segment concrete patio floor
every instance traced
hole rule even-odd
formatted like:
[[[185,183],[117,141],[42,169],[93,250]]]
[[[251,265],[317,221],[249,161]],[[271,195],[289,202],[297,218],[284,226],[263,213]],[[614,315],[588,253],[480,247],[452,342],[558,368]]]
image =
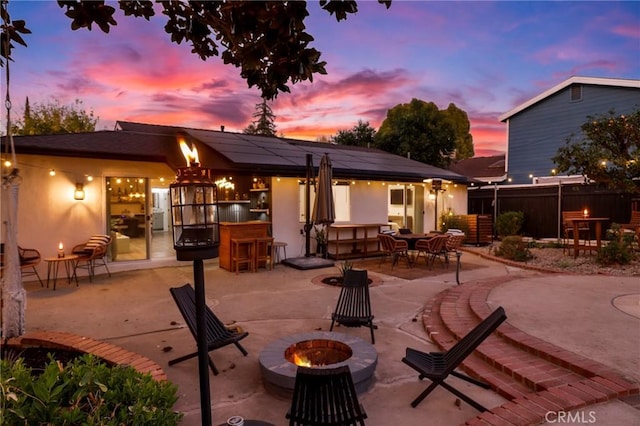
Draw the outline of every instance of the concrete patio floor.
[[[79,286],[58,283],[57,291],[41,287],[37,282],[27,282],[27,332],[47,330],[69,332],[108,342],[148,357],[163,367],[170,381],[179,386],[179,399],[174,408],[184,413],[183,425],[200,425],[200,411],[197,362],[195,358],[170,367],[166,364],[170,359],[195,350],[195,343],[169,293],[169,288],[193,281],[191,263],[180,266],[114,273],[111,278],[101,274],[91,283],[82,277]],[[245,358],[233,345],[210,353],[221,372],[217,377],[210,374],[213,424],[220,424],[234,414],[283,426],[290,401],[268,394],[262,385],[258,361],[259,352],[269,343],[289,334],[329,329],[331,316],[340,288],[311,283],[314,277],[338,272],[337,267],[302,271],[278,265],[274,271],[234,274],[218,268],[217,261],[206,261],[205,269],[207,303],[225,323],[235,322],[250,333],[242,343],[249,353]],[[615,368],[626,376],[640,382],[640,280],[633,278],[547,274],[515,268],[465,253],[462,258],[461,282],[518,274],[523,278],[497,287],[486,301],[491,305],[504,306],[511,324],[530,334]],[[464,403],[456,405],[456,397],[439,387],[415,409],[409,404],[428,384],[419,381],[416,373],[401,361],[407,346],[427,351],[439,350],[429,340],[421,320],[424,304],[441,291],[456,285],[455,268],[451,267],[439,275],[409,280],[377,274],[383,282],[371,288],[372,303],[377,325],[375,346],[379,357],[373,386],[359,398],[368,415],[367,425],[421,424],[458,425],[478,415],[476,410]],[[585,412],[593,411],[598,425],[640,425],[640,410],[620,401],[586,407]],[[450,382],[488,408],[499,405],[506,400],[495,393],[453,378]],[[370,341],[368,328],[339,328],[335,330]],[[466,273],[463,265],[474,266]]]

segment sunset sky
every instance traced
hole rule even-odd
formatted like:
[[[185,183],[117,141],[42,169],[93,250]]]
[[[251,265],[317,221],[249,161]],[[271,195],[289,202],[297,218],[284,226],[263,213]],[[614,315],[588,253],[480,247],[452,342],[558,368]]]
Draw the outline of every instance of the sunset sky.
[[[327,62],[328,75],[314,77],[314,82],[290,86],[291,94],[280,94],[272,104],[277,131],[287,137],[314,140],[354,126],[361,119],[377,129],[390,108],[415,98],[436,103],[442,110],[452,102],[469,114],[476,156],[494,155],[506,150],[506,127],[497,117],[518,105],[574,75],[590,77],[640,78],[640,2],[461,2],[393,1],[390,10],[374,1],[358,1],[359,12],[340,23],[319,8],[317,0],[308,3],[307,31],[316,38],[311,45],[323,53],[321,59]],[[10,1],[8,7],[12,20],[24,19],[33,33],[24,37],[29,47],[16,46],[13,52],[10,87],[14,118],[21,118],[26,96],[32,105],[57,101],[66,106],[78,99],[99,118],[97,129],[113,129],[116,120],[212,129],[241,131],[253,120],[255,105],[261,101],[258,88],[249,89],[238,70],[215,57],[204,63],[185,45],[173,44],[163,28],[165,21],[159,13],[150,22],[116,13],[117,26],[107,35],[98,29],[71,31],[70,21],[55,1]],[[2,96],[5,96],[5,72],[2,68]],[[6,111],[2,108],[2,129],[6,126]]]

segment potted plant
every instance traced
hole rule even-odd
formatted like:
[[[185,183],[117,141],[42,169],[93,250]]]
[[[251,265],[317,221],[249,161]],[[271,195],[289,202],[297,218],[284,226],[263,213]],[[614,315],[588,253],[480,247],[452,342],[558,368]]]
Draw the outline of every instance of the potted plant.
[[[322,225],[315,225],[314,228],[314,237],[316,241],[316,253],[322,257],[327,259],[327,233],[326,228]]]

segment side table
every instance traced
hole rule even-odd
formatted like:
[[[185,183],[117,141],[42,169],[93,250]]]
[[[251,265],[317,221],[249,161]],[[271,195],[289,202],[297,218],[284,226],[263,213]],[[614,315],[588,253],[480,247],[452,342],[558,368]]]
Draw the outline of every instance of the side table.
[[[47,289],[51,280],[53,280],[53,289],[55,292],[56,288],[60,264],[63,264],[66,274],[67,280],[70,285],[75,278],[76,286],[78,286],[78,281],[76,273],[76,267],[78,256],[73,254],[71,255],[66,255],[63,257],[48,257],[44,259],[47,264]]]

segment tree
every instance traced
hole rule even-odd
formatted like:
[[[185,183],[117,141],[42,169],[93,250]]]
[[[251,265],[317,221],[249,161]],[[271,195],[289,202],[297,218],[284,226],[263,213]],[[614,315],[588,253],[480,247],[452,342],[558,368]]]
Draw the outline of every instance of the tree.
[[[368,147],[374,145],[374,138],[377,131],[369,125],[369,122],[365,122],[361,120],[358,120],[358,124],[349,130],[340,130],[336,135],[331,138],[331,142],[342,145],[346,145]]]
[[[263,99],[261,103],[255,105],[256,111],[252,116],[257,119],[251,123],[248,127],[243,130],[243,133],[248,134],[271,136],[276,136],[276,126],[274,123],[276,117],[267,103],[267,99]]]
[[[314,39],[305,29],[304,19],[309,15],[306,2],[294,1],[198,1],[173,0],[160,2],[163,14],[167,19],[165,30],[170,36],[172,42],[180,44],[184,41],[191,44],[191,51],[203,60],[220,55],[225,64],[231,64],[240,69],[240,74],[247,82],[249,87],[257,86],[262,92],[262,97],[271,100],[280,92],[289,92],[288,81],[292,84],[307,80],[312,81],[314,74],[326,74],[325,62],[320,60],[321,52],[308,46]],[[83,28],[91,30],[94,23],[105,33],[118,23],[114,18],[115,8],[105,4],[104,0],[58,0],[59,6],[66,10],[65,15],[71,19],[71,30]],[[148,20],[155,15],[154,2],[150,0],[117,1],[119,9],[127,16],[142,17]],[[320,6],[339,21],[358,11],[357,1],[319,0]],[[12,41],[26,45],[18,33],[28,33],[24,21],[14,21],[9,36]],[[8,16],[4,0],[1,6],[2,17]],[[10,58],[11,47],[2,53],[4,58]],[[389,8],[392,0],[377,0]]]
[[[442,112],[445,114],[450,121],[456,133],[455,140],[455,160],[461,160],[473,157],[474,155],[473,138],[470,132],[470,124],[467,113],[457,107],[454,103],[450,103],[447,109]]]
[[[12,127],[12,133],[16,135],[33,135],[56,134],[91,132],[95,131],[96,124],[99,118],[95,117],[92,110],[88,113],[84,110],[82,101],[77,100],[71,105],[60,105],[56,100],[47,104],[35,104],[32,108],[27,97],[25,104],[25,111],[22,120],[18,120]]]
[[[428,103],[414,98],[410,103],[397,105],[388,111],[386,117],[375,136],[376,147],[385,151],[404,156],[408,156],[412,159],[438,167],[447,167],[456,147],[456,132],[449,116],[441,111],[432,101]]]
[[[564,146],[560,148],[552,159],[560,173],[579,174],[611,188],[634,192],[640,192],[640,130],[640,110],[635,111],[628,115],[616,115],[612,109],[608,114],[587,117],[587,121],[581,126],[582,138],[576,141],[575,134],[568,137]]]

